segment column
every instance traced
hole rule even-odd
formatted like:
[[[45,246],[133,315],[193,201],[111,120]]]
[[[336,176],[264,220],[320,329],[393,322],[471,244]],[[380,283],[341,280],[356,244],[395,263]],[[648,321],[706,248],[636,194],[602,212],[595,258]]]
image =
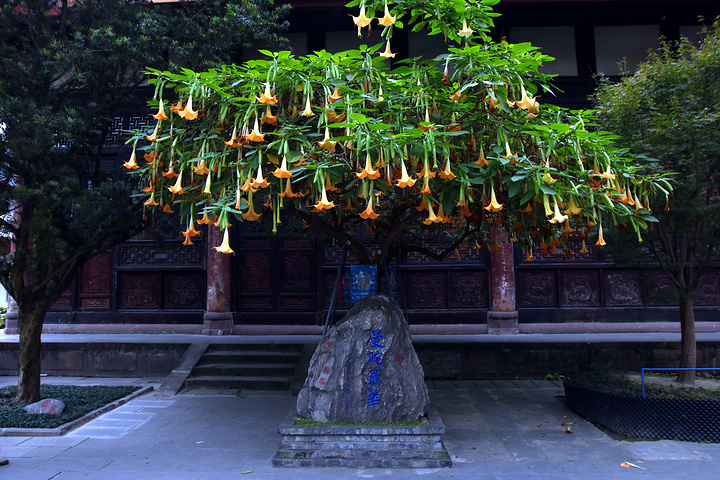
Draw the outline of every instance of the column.
[[[490,232],[490,241],[492,246],[497,243],[498,249],[489,252],[490,260],[490,309],[487,320],[489,334],[515,334],[519,333],[518,322],[518,313],[516,309],[516,303],[513,244],[507,233],[492,228]]]
[[[204,318],[202,334],[209,335],[227,335],[232,333],[233,315],[231,310],[232,302],[231,281],[232,255],[217,252],[214,247],[220,245],[222,241],[223,231],[217,227],[209,226],[207,236],[206,267],[207,303]]]

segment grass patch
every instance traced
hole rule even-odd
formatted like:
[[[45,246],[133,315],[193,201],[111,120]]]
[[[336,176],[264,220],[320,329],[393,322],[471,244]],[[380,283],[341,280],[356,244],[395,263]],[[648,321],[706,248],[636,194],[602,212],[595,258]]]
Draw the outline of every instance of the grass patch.
[[[720,378],[707,374],[698,374],[694,386],[688,386],[677,383],[674,375],[659,373],[645,373],[645,389],[646,397],[680,399],[711,400],[720,400]],[[640,373],[610,373],[603,375],[590,375],[571,380],[573,384],[590,390],[619,395],[642,397],[642,381]]]
[[[411,426],[428,425],[430,421],[426,418],[422,418],[414,421],[392,422],[387,423],[381,422],[369,422],[361,423],[348,421],[336,422],[320,422],[312,420],[312,419],[296,418],[294,425],[307,426],[332,426],[336,425],[341,426],[368,425],[366,426]]]
[[[0,428],[55,428],[80,417],[94,410],[137,391],[141,387],[135,386],[81,386],[59,385],[41,385],[40,390],[41,399],[52,398],[62,400],[65,404],[65,410],[60,415],[34,414],[26,414],[23,409],[27,404],[20,404],[12,403],[16,393],[17,387],[11,386],[0,388]]]

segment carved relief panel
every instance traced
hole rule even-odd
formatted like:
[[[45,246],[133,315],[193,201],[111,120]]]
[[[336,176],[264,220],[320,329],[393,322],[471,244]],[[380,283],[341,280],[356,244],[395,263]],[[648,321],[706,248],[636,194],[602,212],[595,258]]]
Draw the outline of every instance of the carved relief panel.
[[[708,270],[703,277],[701,285],[699,289],[696,304],[700,306],[720,306],[720,270]]]
[[[557,306],[556,277],[556,271],[552,270],[545,270],[541,271],[516,271],[517,295],[518,307],[553,307]]]
[[[642,296],[638,280],[637,272],[633,271],[606,271],[604,280],[605,306],[642,306]]]
[[[560,270],[560,307],[575,307],[600,306],[599,279],[599,272],[587,270],[575,271],[576,270],[566,271]]]
[[[450,308],[488,308],[489,300],[487,273],[484,271],[450,271]]]
[[[412,309],[442,309],[447,308],[447,277],[446,272],[442,271],[437,272],[419,271],[407,271],[405,274],[405,290],[408,300],[408,307]]]
[[[118,272],[117,297],[117,305],[119,309],[160,309],[160,290],[161,280],[159,272],[124,272]]]

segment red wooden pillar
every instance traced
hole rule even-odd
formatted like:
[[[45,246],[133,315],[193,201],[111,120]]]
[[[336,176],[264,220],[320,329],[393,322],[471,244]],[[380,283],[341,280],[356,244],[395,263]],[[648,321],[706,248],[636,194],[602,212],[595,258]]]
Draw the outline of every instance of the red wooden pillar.
[[[232,255],[217,252],[214,247],[222,244],[223,230],[209,225],[207,236],[206,269],[207,301],[206,310],[203,317],[203,328],[202,333],[206,335],[227,335],[232,333],[233,320],[231,294],[231,267]]]
[[[515,334],[519,332],[518,323],[518,313],[516,309],[516,292],[513,249],[513,244],[507,233],[491,228],[490,237],[491,244],[496,244],[500,249],[489,252],[490,258],[490,310],[487,317],[488,333],[493,334]]]

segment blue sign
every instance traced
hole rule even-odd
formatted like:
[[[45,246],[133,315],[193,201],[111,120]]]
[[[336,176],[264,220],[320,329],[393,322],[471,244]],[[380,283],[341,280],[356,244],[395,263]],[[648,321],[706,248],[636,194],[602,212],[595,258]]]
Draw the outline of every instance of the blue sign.
[[[351,292],[350,290],[351,302],[355,303],[361,298],[369,294],[377,293],[377,265],[352,265],[350,268]]]

